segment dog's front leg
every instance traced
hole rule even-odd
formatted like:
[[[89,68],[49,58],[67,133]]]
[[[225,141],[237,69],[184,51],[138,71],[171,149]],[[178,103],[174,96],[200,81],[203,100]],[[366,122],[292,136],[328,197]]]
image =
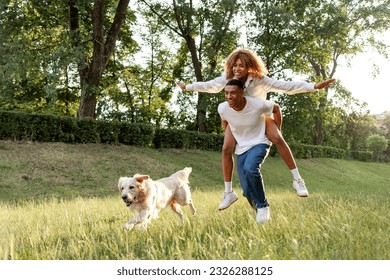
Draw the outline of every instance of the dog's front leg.
[[[135,225],[139,225],[143,227],[144,228],[146,228],[147,222],[151,215],[149,210],[141,210],[139,216],[133,218],[123,225],[123,228],[127,230],[128,230],[132,229]]]
[[[127,230],[131,230],[134,226],[134,223],[133,225],[132,220],[130,220],[123,225],[123,229]]]

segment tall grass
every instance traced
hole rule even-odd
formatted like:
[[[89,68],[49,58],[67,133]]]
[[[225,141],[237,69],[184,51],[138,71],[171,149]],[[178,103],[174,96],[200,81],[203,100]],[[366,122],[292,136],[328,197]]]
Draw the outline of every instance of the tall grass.
[[[199,151],[157,150],[120,146],[44,144],[1,142],[0,179],[0,259],[37,259],[42,260],[61,259],[147,259],[151,260],[200,259],[279,259],[390,259],[390,218],[389,209],[390,169],[389,165],[328,159],[298,160],[300,170],[306,181],[311,195],[306,199],[298,198],[291,187],[291,176],[281,160],[277,158],[268,158],[263,167],[267,197],[271,205],[271,222],[264,225],[256,225],[254,212],[243,197],[227,210],[219,212],[217,208],[222,192],[219,153]],[[190,177],[193,197],[198,213],[193,217],[185,206],[185,223],[180,225],[178,218],[170,209],[166,209],[149,226],[147,230],[122,231],[122,224],[135,214],[128,211],[121,200],[116,189],[116,183],[119,176],[144,171],[155,178],[168,174],[172,171],[190,165],[194,169]]]

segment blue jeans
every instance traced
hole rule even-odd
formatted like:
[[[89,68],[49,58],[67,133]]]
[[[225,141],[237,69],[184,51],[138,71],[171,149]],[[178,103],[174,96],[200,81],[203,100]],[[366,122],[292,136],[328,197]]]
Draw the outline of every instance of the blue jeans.
[[[240,183],[243,190],[243,195],[249,199],[252,198],[257,208],[265,207],[269,205],[265,196],[264,186],[262,176],[260,171],[261,165],[264,161],[268,154],[270,146],[266,144],[258,144],[250,149],[244,153],[237,156],[237,170]]]

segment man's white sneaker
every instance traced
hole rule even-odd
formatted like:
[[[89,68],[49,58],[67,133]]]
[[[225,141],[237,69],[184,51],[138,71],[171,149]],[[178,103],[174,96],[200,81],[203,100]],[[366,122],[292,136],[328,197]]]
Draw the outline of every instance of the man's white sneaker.
[[[236,201],[238,200],[238,196],[233,192],[226,193],[226,191],[223,196],[223,198],[219,206],[218,205],[218,210],[221,210],[219,211],[226,209],[232,204]]]
[[[263,224],[269,221],[270,219],[270,211],[269,207],[262,207],[264,208],[259,208],[257,209],[256,222],[259,224]]]
[[[303,197],[307,197],[308,195],[308,191],[302,178],[297,180],[293,180],[293,187],[296,191],[298,196]]]

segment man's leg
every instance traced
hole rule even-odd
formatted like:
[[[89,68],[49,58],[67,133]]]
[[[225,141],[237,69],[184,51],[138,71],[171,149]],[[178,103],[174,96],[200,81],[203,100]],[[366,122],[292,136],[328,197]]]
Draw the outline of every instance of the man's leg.
[[[222,200],[218,208],[220,211],[226,209],[238,199],[238,196],[234,193],[232,183],[232,176],[234,165],[233,153],[236,143],[235,139],[233,135],[230,130],[230,126],[228,124],[225,129],[225,133],[224,142],[222,150],[222,162],[225,190]]]
[[[253,199],[255,203],[257,208],[267,207],[268,203],[265,196],[264,186],[263,181],[260,170],[261,165],[264,161],[269,151],[269,145],[264,144],[260,144],[253,147],[247,151],[247,155],[242,169],[245,176],[247,185],[248,191],[250,195]]]
[[[246,177],[244,171],[244,167],[247,155],[247,152],[244,153],[239,155],[238,154],[236,159],[237,165],[237,172],[242,190],[243,190],[243,195],[248,198],[250,198],[250,196],[247,182]]]

